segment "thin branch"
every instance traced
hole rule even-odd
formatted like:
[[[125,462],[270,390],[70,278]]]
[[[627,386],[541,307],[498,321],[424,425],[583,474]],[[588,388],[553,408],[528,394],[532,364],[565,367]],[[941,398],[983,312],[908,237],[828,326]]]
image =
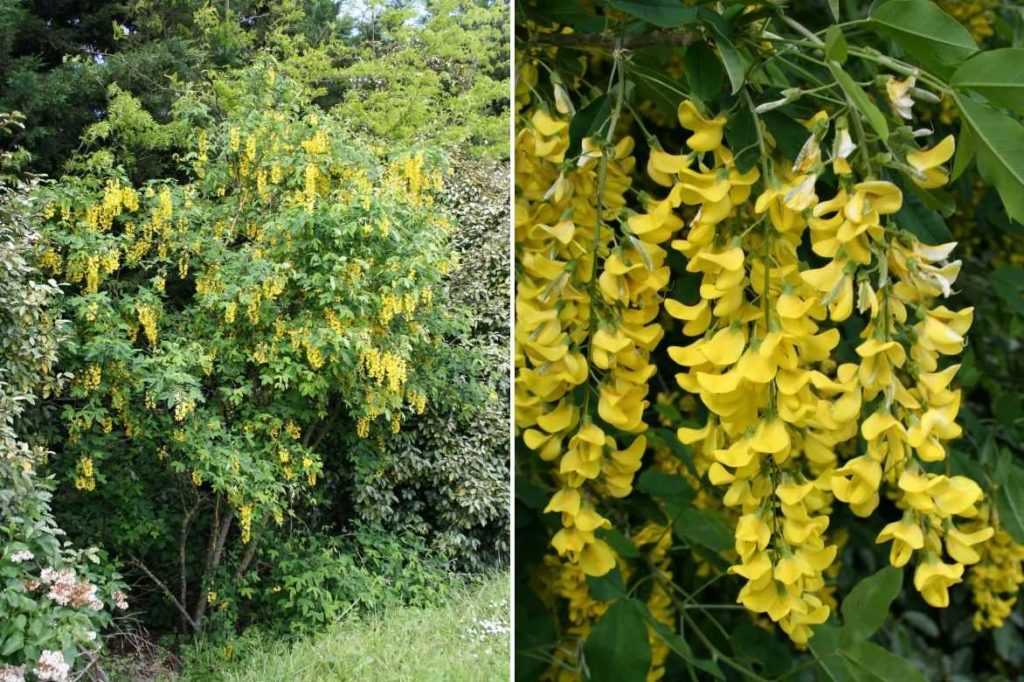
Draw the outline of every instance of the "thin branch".
[[[137,558],[133,556],[132,563],[145,573],[150,580],[159,587],[192,627],[194,631],[199,631],[196,623],[188,612],[184,605],[180,603],[168,587],[156,576]]]
[[[244,576],[251,564],[256,554],[259,536],[257,535],[253,537],[248,545],[234,576],[235,582],[237,582]]]
[[[200,496],[194,505],[186,513],[182,523],[179,544],[179,561],[180,583],[180,591],[179,602],[184,605],[188,603],[187,594],[187,547],[188,531],[192,520],[199,510],[203,501]]]

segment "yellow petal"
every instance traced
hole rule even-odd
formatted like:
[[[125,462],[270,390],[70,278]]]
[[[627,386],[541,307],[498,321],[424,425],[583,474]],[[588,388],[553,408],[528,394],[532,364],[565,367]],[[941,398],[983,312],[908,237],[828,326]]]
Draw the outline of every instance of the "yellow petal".
[[[912,151],[907,153],[907,162],[916,169],[922,172],[939,166],[951,159],[955,150],[955,140],[952,134],[944,138],[941,142],[930,149],[918,150]]]
[[[790,437],[783,421],[777,417],[772,419],[760,422],[751,443],[751,448],[757,452],[768,453],[776,453],[787,449],[790,445]]]
[[[611,549],[605,542],[596,539],[584,547],[579,557],[579,566],[587,576],[598,577],[607,574],[615,565],[615,556]]]

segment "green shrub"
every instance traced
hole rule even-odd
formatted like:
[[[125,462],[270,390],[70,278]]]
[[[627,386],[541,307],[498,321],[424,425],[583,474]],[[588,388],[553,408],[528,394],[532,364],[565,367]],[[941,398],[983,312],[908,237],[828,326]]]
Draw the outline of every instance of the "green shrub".
[[[53,482],[39,473],[49,453],[37,445],[31,445],[19,434],[30,433],[32,423],[22,421],[24,407],[57,390],[67,377],[53,372],[58,346],[65,333],[65,325],[55,312],[55,302],[61,291],[52,281],[46,282],[30,262],[38,235],[30,228],[32,182],[18,180],[14,152],[0,152],[0,617],[0,678],[6,681],[38,678],[65,679],[69,670],[79,670],[96,655],[101,645],[100,633],[111,621],[113,607],[128,608],[123,585],[104,554],[95,549],[77,550],[67,543],[50,510]],[[0,133],[20,123],[17,117],[0,113]]]
[[[449,298],[470,313],[469,330],[455,340],[474,362],[459,382],[483,384],[490,389],[484,401],[474,401],[467,396],[450,403],[432,402],[424,415],[415,417],[400,434],[385,434],[376,439],[348,442],[341,475],[351,478],[353,510],[360,519],[400,532],[413,532],[423,537],[437,553],[452,558],[457,567],[478,571],[508,556],[509,461],[508,456],[509,387],[507,374],[509,321],[508,300],[509,285],[507,164],[455,158],[439,201],[452,213],[457,226],[451,241],[459,256],[459,265],[447,282]]]

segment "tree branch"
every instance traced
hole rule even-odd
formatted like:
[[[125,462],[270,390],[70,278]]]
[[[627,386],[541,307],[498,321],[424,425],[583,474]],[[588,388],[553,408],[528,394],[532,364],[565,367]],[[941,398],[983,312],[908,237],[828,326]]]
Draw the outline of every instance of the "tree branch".
[[[187,594],[187,569],[186,567],[188,530],[191,524],[192,519],[200,509],[203,499],[199,497],[194,505],[187,511],[183,520],[180,534],[179,547],[180,589],[179,602],[184,605],[188,603]],[[182,621],[183,627],[186,623]]]
[[[179,611],[194,631],[198,631],[198,627],[183,604],[178,600],[167,586],[157,577],[137,558],[132,555],[132,563],[144,572],[165,594],[172,603]]]

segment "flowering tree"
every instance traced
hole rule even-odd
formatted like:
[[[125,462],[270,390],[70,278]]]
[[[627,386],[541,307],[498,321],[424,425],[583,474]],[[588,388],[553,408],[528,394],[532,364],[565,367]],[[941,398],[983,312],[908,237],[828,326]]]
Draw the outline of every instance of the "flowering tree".
[[[787,672],[795,657],[756,624],[776,626],[831,679],[922,679],[930,663],[896,657],[873,640],[895,598],[937,630],[921,609],[949,607],[953,585],[968,582],[978,630],[1001,626],[1015,603],[1024,552],[1018,465],[957,447],[962,396],[955,380],[975,309],[954,296],[961,265],[945,221],[957,200],[943,188],[975,161],[981,178],[998,192],[1010,220],[1024,221],[1024,129],[1012,114],[1024,112],[1017,48],[980,52],[969,31],[928,0],[889,0],[853,17],[853,3],[803,19],[771,2],[710,6],[608,0],[592,3],[525,3],[518,18],[516,89],[516,410],[520,509],[530,517],[517,538],[524,599],[519,659],[527,679],[657,680],[673,668],[694,678],[768,679]],[[925,127],[920,112],[942,100],[959,113],[960,129]],[[732,603],[707,605],[713,593]]]
[[[95,150],[74,163],[76,170],[39,193],[44,237],[39,259],[52,275],[72,283],[62,307],[73,323],[63,365],[76,374],[63,405],[61,427],[49,434],[60,455],[55,468],[74,488],[63,501],[75,530],[103,542],[151,583],[174,609],[183,631],[196,632],[207,622],[214,594],[248,576],[262,536],[305,521],[304,513],[324,503],[339,481],[325,480],[328,458],[340,458],[347,441],[396,432],[431,401],[447,401],[456,392],[457,354],[444,340],[463,326],[459,308],[446,306],[444,280],[454,262],[447,238],[452,225],[433,200],[444,172],[424,152],[396,153],[381,160],[349,134],[342,121],[311,104],[312,91],[267,59],[242,72],[223,75],[214,86],[222,100],[214,106],[202,93],[182,98],[177,118],[166,124],[155,123],[126,92],[112,91],[111,116],[87,132]],[[133,184],[125,170],[134,158],[127,149],[143,150],[179,133],[188,134],[178,176]]]

